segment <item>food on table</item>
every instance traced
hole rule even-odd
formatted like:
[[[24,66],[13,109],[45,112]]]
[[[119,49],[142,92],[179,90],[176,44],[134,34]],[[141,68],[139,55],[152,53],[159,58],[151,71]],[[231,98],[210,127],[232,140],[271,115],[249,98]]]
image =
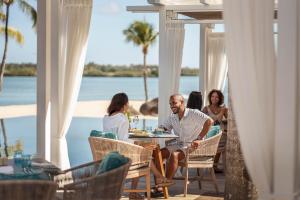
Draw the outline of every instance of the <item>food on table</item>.
[[[144,130],[137,129],[133,128],[135,129],[130,129],[129,133],[130,132],[134,134],[134,135],[141,136],[148,136],[148,132]]]

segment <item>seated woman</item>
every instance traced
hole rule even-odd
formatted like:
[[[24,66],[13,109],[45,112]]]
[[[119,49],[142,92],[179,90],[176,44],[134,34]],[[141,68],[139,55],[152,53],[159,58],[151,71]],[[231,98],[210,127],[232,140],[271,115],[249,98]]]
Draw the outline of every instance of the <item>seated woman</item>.
[[[227,129],[227,127],[228,109],[223,105],[224,101],[224,97],[223,93],[219,90],[213,89],[213,90],[209,92],[208,97],[209,105],[204,107],[202,111],[206,114],[210,116],[214,121],[214,125],[220,125],[221,128],[223,132],[224,133],[226,133]],[[226,134],[223,134],[222,135],[219,145],[219,148],[225,147],[227,138]],[[214,168],[216,172],[221,172],[217,167],[218,163],[221,153],[217,153],[215,157],[214,162],[215,167]]]
[[[211,117],[214,121],[214,125],[220,125],[223,130],[227,130],[226,125],[227,125],[228,109],[223,105],[224,101],[224,97],[223,93],[219,90],[213,89],[213,90],[209,92],[208,97],[209,105],[204,107],[202,111],[203,112]]]
[[[129,139],[128,138],[129,122],[127,116],[124,114],[127,112],[129,105],[128,96],[124,93],[118,93],[113,96],[113,97],[108,108],[107,109],[107,115],[104,116],[103,121],[103,131],[106,132],[112,132],[116,134],[118,139],[124,141],[131,143],[133,143],[133,141]]]
[[[113,96],[113,97],[107,110],[107,115],[103,119],[103,131],[107,131],[116,133],[119,140],[122,140],[133,144],[133,140],[128,139],[129,122],[127,117],[125,114],[128,110],[129,106],[129,102],[128,97],[125,93],[118,93]],[[150,167],[150,168],[156,178],[157,182],[157,186],[168,186],[172,184],[174,184],[173,183],[164,177],[158,170],[153,163],[152,161]],[[143,198],[141,196],[137,196],[136,193],[131,193],[129,196],[130,199],[139,199]],[[132,188],[136,188],[138,184],[138,179],[134,179],[132,183]]]

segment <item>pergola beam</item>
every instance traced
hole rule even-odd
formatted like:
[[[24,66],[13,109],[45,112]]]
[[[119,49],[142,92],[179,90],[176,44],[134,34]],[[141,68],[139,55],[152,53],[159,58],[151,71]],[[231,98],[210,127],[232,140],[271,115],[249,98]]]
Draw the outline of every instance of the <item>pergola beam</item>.
[[[203,24],[210,23],[223,23],[223,6],[221,5],[204,5],[198,4],[200,5],[166,5],[134,6],[127,6],[127,11],[130,11],[136,13],[158,13],[159,11],[162,7],[167,11],[171,11],[177,14],[180,14],[191,18],[195,20],[199,20],[198,22],[194,21],[191,23],[205,23]],[[277,19],[277,5],[275,6],[274,15],[274,19]],[[179,19],[182,20],[188,20],[186,19]],[[176,18],[171,18],[174,19],[178,19]],[[188,21],[185,22],[188,23]]]

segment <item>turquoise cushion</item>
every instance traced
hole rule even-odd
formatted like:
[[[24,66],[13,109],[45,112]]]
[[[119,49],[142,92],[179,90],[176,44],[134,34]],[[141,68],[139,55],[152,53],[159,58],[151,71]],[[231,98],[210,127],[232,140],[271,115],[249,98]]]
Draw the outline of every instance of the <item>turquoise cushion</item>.
[[[117,152],[110,152],[105,156],[100,164],[98,169],[96,173],[98,175],[104,172],[106,172],[119,167],[125,164],[130,160]]]
[[[215,125],[217,126],[211,126],[211,127],[206,136],[206,138],[208,138],[212,137],[216,135],[220,132],[221,129],[219,125]]]
[[[92,130],[90,134],[90,136],[95,137],[102,137],[102,131]]]
[[[117,139],[117,135],[115,133],[109,132],[108,132],[104,133],[104,135],[102,137],[110,139]]]
[[[115,133],[109,132],[105,132],[94,130],[92,130],[90,134],[91,137],[101,137],[111,139],[117,139],[117,135]]]

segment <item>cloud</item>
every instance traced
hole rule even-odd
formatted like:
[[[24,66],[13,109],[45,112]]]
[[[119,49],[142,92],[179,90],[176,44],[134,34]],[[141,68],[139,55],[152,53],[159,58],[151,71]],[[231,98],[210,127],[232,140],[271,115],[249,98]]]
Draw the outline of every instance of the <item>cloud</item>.
[[[100,4],[100,13],[105,14],[115,14],[119,13],[121,9],[120,8],[119,2],[118,4],[117,2],[113,0],[110,0],[102,4]]]

